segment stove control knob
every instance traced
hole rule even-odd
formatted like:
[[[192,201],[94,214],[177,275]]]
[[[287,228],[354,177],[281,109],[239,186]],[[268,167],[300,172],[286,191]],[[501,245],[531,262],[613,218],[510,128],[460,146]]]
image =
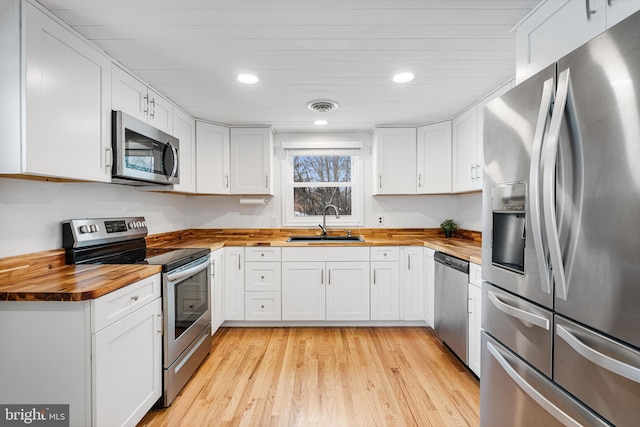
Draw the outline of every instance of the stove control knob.
[[[146,221],[143,221],[142,223],[142,227],[146,228],[147,226]]]
[[[132,222],[128,224],[128,227],[131,229],[135,229],[136,227],[136,226],[135,222]]]
[[[81,233],[89,233],[90,231],[90,226],[88,225],[83,225],[79,227],[80,234]]]
[[[142,223],[139,221],[137,221],[136,224],[136,228],[140,228],[142,227]]]
[[[93,224],[92,224],[89,226],[90,232],[97,232],[98,230],[98,229],[97,225]]]

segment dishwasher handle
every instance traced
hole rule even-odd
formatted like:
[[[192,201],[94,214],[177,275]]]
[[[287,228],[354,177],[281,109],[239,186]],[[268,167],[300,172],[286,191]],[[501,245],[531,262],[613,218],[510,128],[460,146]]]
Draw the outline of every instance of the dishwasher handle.
[[[434,257],[435,262],[437,262],[446,266],[467,274],[469,273],[469,262],[456,257],[454,257],[443,252],[435,252]]]

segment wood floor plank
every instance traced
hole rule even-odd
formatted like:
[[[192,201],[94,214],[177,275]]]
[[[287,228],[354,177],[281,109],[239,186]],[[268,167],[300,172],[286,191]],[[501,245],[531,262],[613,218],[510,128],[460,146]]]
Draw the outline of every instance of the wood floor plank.
[[[169,409],[153,409],[138,425],[142,427],[175,426],[272,426],[276,427],[289,426],[421,426],[479,426],[479,385],[477,380],[434,336],[428,328],[223,328],[214,336],[211,353]]]

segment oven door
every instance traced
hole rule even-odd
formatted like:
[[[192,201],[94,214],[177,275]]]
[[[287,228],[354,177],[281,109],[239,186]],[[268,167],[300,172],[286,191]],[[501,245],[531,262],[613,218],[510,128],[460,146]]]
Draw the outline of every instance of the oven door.
[[[211,319],[209,303],[210,299],[210,254],[164,274],[163,295],[164,321],[164,367],[168,368],[210,323]]]
[[[179,141],[174,137],[163,132],[120,111],[113,111],[113,138],[114,162],[112,174],[116,182],[128,183],[127,180],[142,181],[159,184],[179,184],[178,157]]]

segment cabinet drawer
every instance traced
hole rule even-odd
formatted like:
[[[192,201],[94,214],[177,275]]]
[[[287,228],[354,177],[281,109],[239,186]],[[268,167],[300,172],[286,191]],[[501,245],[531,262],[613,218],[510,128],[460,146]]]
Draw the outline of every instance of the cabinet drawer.
[[[245,291],[272,291],[279,292],[281,288],[281,262],[245,262]]]
[[[547,376],[551,378],[551,352],[553,338],[552,329],[553,318],[551,312],[518,297],[485,283],[482,289],[482,329],[494,337]]]
[[[246,261],[281,261],[281,248],[277,247],[249,247],[245,249],[245,253]]]
[[[281,309],[281,292],[245,292],[245,320],[254,320],[282,320]]]
[[[479,287],[482,287],[482,267],[479,265],[470,262],[469,267],[469,283],[470,283]]]
[[[371,247],[371,261],[398,261],[399,257],[399,247]]]
[[[91,331],[96,332],[124,317],[130,313],[145,305],[161,296],[161,274],[157,274],[105,295],[97,299],[91,300]]]

